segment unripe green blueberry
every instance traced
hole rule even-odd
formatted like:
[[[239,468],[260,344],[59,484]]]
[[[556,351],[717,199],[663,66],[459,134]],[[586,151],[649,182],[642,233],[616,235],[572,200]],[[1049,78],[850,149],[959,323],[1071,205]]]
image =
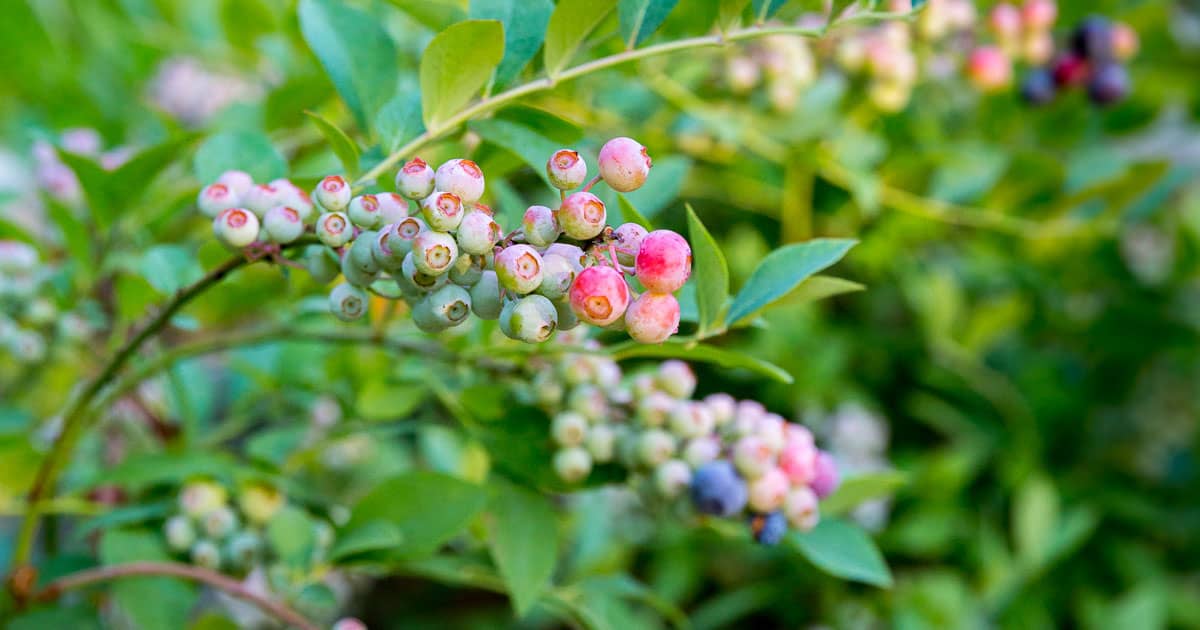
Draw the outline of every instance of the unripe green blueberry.
[[[517,244],[508,247],[496,254],[494,266],[502,286],[509,290],[521,295],[530,293],[540,286],[543,278],[543,263],[540,255],[531,245]]]
[[[367,272],[356,261],[355,257],[351,255],[355,248],[352,246],[347,251],[343,253],[341,260],[341,272],[347,282],[355,286],[364,288],[368,287],[377,280],[379,275],[378,270],[374,272]],[[360,241],[365,242],[370,242],[361,239],[357,239],[356,243]],[[360,253],[359,256],[364,255]]]
[[[611,267],[598,265],[585,269],[577,275],[569,293],[570,302],[573,310],[580,320],[596,326],[607,326],[621,319],[629,303],[629,288],[621,274]]]
[[[209,217],[216,217],[221,211],[239,206],[239,197],[237,193],[224,184],[215,183],[201,189],[197,199],[197,205],[203,214]]]
[[[557,313],[552,303],[545,296],[535,295],[528,295],[517,300],[508,302],[501,311],[499,322],[501,331],[508,337],[528,343],[538,343],[548,340],[554,333],[557,328]]]
[[[251,187],[247,192],[240,196],[240,205],[254,213],[258,218],[263,218],[268,210],[284,202],[283,191],[269,184],[258,184]]]
[[[25,321],[30,325],[36,327],[42,327],[47,326],[52,323],[57,319],[59,313],[58,309],[53,302],[43,297],[37,297],[30,301],[25,311],[24,316]]]
[[[395,181],[398,192],[403,196],[415,200],[419,200],[425,198],[433,192],[435,185],[435,172],[425,161],[418,157],[414,157],[401,168],[397,173]]]
[[[354,230],[347,216],[340,212],[328,212],[319,216],[316,225],[316,233],[320,241],[330,247],[336,248],[345,245],[354,237]]]
[[[692,472],[688,464],[678,459],[670,459],[658,465],[654,470],[654,481],[655,487],[661,495],[667,498],[674,498],[682,494],[691,485]]]
[[[268,210],[263,221],[263,227],[273,243],[285,244],[293,242],[303,234],[305,227],[299,212],[293,208],[280,205]]]
[[[450,326],[436,315],[431,304],[428,300],[428,294],[419,300],[413,305],[411,314],[414,323],[420,331],[430,334],[442,332]]]
[[[235,249],[241,249],[255,242],[258,236],[260,224],[257,216],[248,210],[240,208],[231,208],[221,211],[214,219],[214,233],[218,240],[228,247]]]
[[[398,223],[409,216],[409,205],[406,199],[402,196],[396,193],[377,193],[375,196],[379,205],[379,213],[382,219],[382,224],[385,225]]]
[[[261,555],[263,543],[260,537],[252,531],[241,531],[231,537],[227,545],[227,554],[233,567],[244,570],[254,566]]]
[[[607,424],[599,424],[589,427],[585,441],[585,447],[596,463],[605,463],[613,460],[617,433],[612,426]]]
[[[784,500],[783,511],[790,525],[801,531],[809,531],[819,522],[819,501],[815,493],[808,486],[793,486],[787,493]]]
[[[480,279],[469,289],[473,312],[483,320],[497,320],[500,316],[503,306],[499,281],[496,272],[492,270],[483,270]]]
[[[672,293],[680,289],[691,275],[692,255],[690,247],[684,238],[671,230],[654,230],[643,238],[636,260],[635,270],[637,278],[648,291],[659,293]]]
[[[321,207],[330,212],[340,212],[346,209],[351,199],[352,189],[343,177],[335,175],[326,177],[317,184],[313,196]]]
[[[366,194],[354,197],[349,204],[347,213],[352,223],[366,230],[378,230],[384,223],[378,198],[374,195]]]
[[[570,411],[558,413],[552,420],[551,433],[556,444],[563,447],[572,447],[582,445],[587,437],[588,429],[588,421],[583,415]]]
[[[660,363],[656,377],[656,384],[661,390],[678,399],[690,399],[695,390],[697,381],[695,374],[687,363],[676,359],[672,359]]]
[[[331,312],[339,319],[343,321],[354,321],[365,315],[369,304],[367,295],[365,291],[349,283],[343,283],[334,287],[330,294],[329,301]]]
[[[412,242],[418,234],[427,229],[424,223],[421,219],[414,217],[408,217],[386,227],[382,232],[382,244],[386,245],[386,250],[390,252],[390,257],[397,257],[402,261],[405,255],[412,250]]]
[[[568,331],[577,327],[580,323],[578,318],[575,314],[570,305],[569,299],[565,298],[552,301],[558,316],[558,330],[563,331]]]
[[[554,301],[562,300],[568,297],[569,291],[574,281],[576,273],[570,262],[560,256],[554,255],[543,255],[542,260],[542,280],[537,290],[538,293]]]
[[[183,515],[176,515],[166,520],[164,524],[164,535],[168,547],[172,552],[181,553],[188,550],[196,540],[196,532],[191,519]]]
[[[576,245],[565,243],[552,243],[542,252],[543,256],[555,255],[560,256],[570,262],[577,276],[584,268],[584,261],[587,256],[583,250]]]
[[[572,389],[568,396],[567,405],[568,409],[576,412],[593,422],[600,422],[606,420],[609,412],[608,400],[604,392],[599,388],[590,384],[581,384]]]
[[[430,315],[444,327],[452,327],[463,323],[471,313],[471,299],[467,290],[457,285],[451,284],[446,284],[431,293],[423,300],[421,308],[428,309]]]
[[[272,185],[280,190],[279,199],[279,205],[284,205],[292,208],[297,211],[303,223],[309,223],[315,215],[315,206],[308,194],[288,180],[284,179],[273,180]]]
[[[567,483],[576,483],[582,481],[590,474],[592,466],[592,460],[588,452],[579,446],[557,450],[553,460],[554,469],[560,478]]]
[[[380,232],[373,234],[371,241],[371,253],[378,268],[391,274],[399,273],[404,257],[408,252],[394,250],[389,247],[389,233],[395,229],[396,225],[386,225]],[[412,243],[405,241],[410,245]]]
[[[586,179],[587,171],[587,165],[578,152],[568,149],[559,149],[548,159],[546,167],[547,174],[552,184],[560,190],[570,190],[581,186]]]
[[[187,483],[182,489],[179,496],[179,507],[186,516],[193,518],[199,518],[225,505],[227,500],[227,492],[223,486],[209,481],[196,481]]]
[[[731,395],[724,393],[714,393],[704,398],[703,402],[707,405],[717,427],[721,427],[730,423],[734,419],[737,408],[737,402]]]
[[[45,357],[46,349],[46,343],[41,334],[33,330],[17,330],[8,340],[9,352],[18,360],[23,363],[33,363],[41,360]]]
[[[219,548],[216,543],[210,540],[203,539],[196,542],[192,547],[190,553],[190,558],[193,565],[214,570],[219,570],[221,565],[221,553]]]
[[[365,275],[374,275],[379,272],[380,266],[373,253],[373,244],[378,237],[378,233],[373,231],[363,231],[353,241],[347,255],[353,265]]]
[[[202,525],[204,533],[207,537],[214,539],[223,539],[235,530],[238,526],[238,519],[234,511],[228,506],[221,506],[203,516],[202,521]]]
[[[642,241],[648,233],[645,227],[635,223],[622,223],[614,232],[616,243],[618,261],[623,265],[633,266],[641,246]]]
[[[638,401],[635,412],[635,418],[640,425],[647,427],[657,427],[665,425],[672,411],[679,402],[667,394],[660,391],[653,391],[642,396]]]
[[[484,260],[482,256],[472,256],[468,254],[461,254],[456,262],[449,271],[449,280],[455,284],[464,287],[470,287],[477,283],[482,277],[484,269]]]
[[[592,193],[580,191],[567,196],[557,213],[558,224],[563,233],[570,238],[578,240],[586,240],[594,238],[602,232],[606,222],[606,209],[604,203]]]
[[[688,464],[694,468],[698,468],[703,465],[715,460],[720,456],[721,446],[719,439],[713,436],[703,436],[689,440],[684,447],[683,458]]]
[[[17,273],[32,271],[38,262],[38,253],[36,249],[27,243],[14,240],[0,240],[0,272]]]
[[[536,247],[546,247],[553,243],[560,235],[561,231],[553,209],[540,205],[534,205],[527,208],[522,220],[522,226],[526,242]]]
[[[413,248],[411,252],[416,269],[428,275],[436,276],[446,273],[458,258],[459,252],[457,244],[453,236],[446,232],[430,230],[418,234],[412,241]]]
[[[660,429],[648,429],[640,434],[637,445],[637,456],[642,465],[653,468],[673,457],[677,443],[674,436]]]
[[[423,217],[432,230],[445,231],[455,230],[460,224],[464,216],[464,206],[462,201],[457,195],[444,191],[436,190],[421,201],[421,208]]]
[[[680,306],[676,298],[671,293],[660,293],[646,292],[634,300],[626,310],[625,317],[626,328],[630,336],[639,343],[650,344],[662,343],[678,330],[681,315]]]
[[[215,183],[221,184],[227,187],[239,196],[245,194],[254,184],[251,174],[238,170],[227,170],[218,177]]]
[[[502,236],[501,229],[491,215],[484,211],[476,210],[470,212],[463,218],[457,228],[456,237],[460,250],[469,254],[482,255],[489,254]]]
[[[465,159],[452,159],[439,166],[435,174],[435,189],[451,192],[458,196],[465,203],[472,203],[477,201],[481,198],[484,191],[485,181],[483,173],[475,162]]]
[[[266,523],[283,508],[286,500],[282,492],[275,488],[261,483],[244,486],[238,493],[238,504],[241,511],[251,524],[261,525]]]
[[[644,183],[652,166],[652,162],[644,146],[632,139],[625,137],[619,137],[607,141],[600,150],[598,163],[600,176],[612,189],[621,192],[629,192],[640,188]]]
[[[406,255],[401,267],[400,277],[414,289],[421,292],[428,292],[437,289],[448,282],[447,274],[432,275],[421,272],[415,263],[416,252],[411,252]]]
[[[706,406],[694,401],[678,401],[668,416],[668,425],[673,434],[684,439],[695,438],[710,434],[715,426],[713,419]]]

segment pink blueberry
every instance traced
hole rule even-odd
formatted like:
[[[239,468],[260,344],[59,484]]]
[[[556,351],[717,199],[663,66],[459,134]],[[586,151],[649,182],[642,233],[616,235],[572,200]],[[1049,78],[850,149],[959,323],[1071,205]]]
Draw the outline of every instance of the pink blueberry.
[[[1053,0],[1027,0],[1021,9],[1021,18],[1024,28],[1033,31],[1045,31],[1052,27],[1057,17],[1057,3]]]
[[[690,247],[683,237],[671,230],[656,230],[646,235],[642,241],[636,260],[635,271],[638,278],[648,291],[662,293],[672,293],[680,289],[690,276],[692,263],[692,255]]]
[[[518,244],[507,247],[495,255],[494,266],[501,284],[506,289],[522,295],[530,293],[539,287],[543,278],[543,260],[536,250],[528,245]]]
[[[652,162],[644,146],[632,139],[625,137],[619,137],[608,141],[601,149],[599,155],[599,172],[604,181],[613,189],[619,192],[629,192],[640,188],[644,183],[652,166]]]
[[[662,343],[678,330],[681,315],[680,306],[676,298],[671,293],[661,293],[645,292],[629,305],[625,315],[626,328],[630,336],[639,343],[652,344]]]
[[[478,201],[484,192],[485,182],[484,176],[480,168],[475,162],[465,159],[452,159],[439,166],[435,174],[435,189],[455,193],[464,203],[472,203]]]
[[[616,240],[617,253],[619,262],[624,265],[633,265],[643,240],[648,232],[643,226],[635,223],[623,223],[613,232]]]
[[[501,238],[501,228],[487,212],[476,210],[467,214],[462,220],[457,229],[456,236],[460,250],[466,253],[476,255],[484,255],[492,252],[493,247]]]
[[[222,211],[230,208],[237,207],[239,199],[238,194],[229,186],[219,183],[215,183],[203,188],[200,192],[197,200],[197,204],[202,213],[210,217],[214,217]]]
[[[241,206],[247,208],[261,219],[269,209],[279,204],[283,199],[283,191],[269,184],[259,184],[252,187],[240,197]]]
[[[815,475],[810,485],[818,497],[823,499],[833,492],[837,487],[840,481],[839,476],[834,459],[830,454],[822,451],[816,455]]]
[[[253,178],[248,173],[238,170],[229,170],[224,172],[217,178],[216,182],[227,186],[237,194],[241,195],[248,191],[253,184]]]
[[[447,231],[456,229],[463,219],[464,207],[462,199],[452,192],[436,190],[421,202],[421,210],[426,222],[431,229]]]
[[[1005,2],[996,5],[992,10],[989,16],[989,26],[999,38],[1007,40],[1015,39],[1020,33],[1022,17],[1020,10],[1010,3]]]
[[[375,195],[379,204],[379,213],[382,218],[382,224],[386,225],[397,223],[408,217],[408,204],[404,197],[396,193],[379,193]]]
[[[396,187],[400,194],[408,199],[419,200],[424,198],[434,191],[436,173],[425,161],[418,157],[414,157],[398,171],[395,179]]]
[[[214,232],[220,241],[231,248],[238,249],[248,246],[257,239],[260,225],[258,218],[255,214],[246,209],[240,208],[230,208],[220,212],[214,219]]]
[[[787,476],[792,485],[806,485],[812,482],[816,474],[817,450],[811,444],[800,441],[787,442],[779,455],[779,466]]]
[[[805,486],[795,486],[788,491],[784,501],[783,511],[791,526],[802,531],[809,531],[816,525],[819,519],[818,497],[811,489]]]
[[[768,470],[775,466],[775,455],[771,448],[760,438],[754,435],[749,435],[739,439],[734,445],[733,452],[735,465],[740,473],[747,479],[755,479],[761,476]]]
[[[534,205],[527,208],[522,220],[522,227],[526,242],[537,247],[546,247],[550,245],[557,239],[561,232],[554,211],[550,207],[539,205]]]
[[[783,506],[789,487],[788,478],[779,468],[773,467],[768,469],[759,477],[748,484],[749,507],[755,511],[762,513],[769,513]]]
[[[604,203],[594,194],[587,192],[577,192],[567,196],[558,212],[558,222],[561,229],[568,237],[578,240],[585,240],[593,238],[600,234],[605,225],[606,217],[606,209]]]
[[[547,162],[546,168],[549,179],[554,186],[562,190],[568,190],[576,188],[582,185],[586,178],[587,170],[587,165],[578,152],[567,149],[560,149],[553,154]]]
[[[596,326],[606,326],[618,320],[625,313],[630,301],[629,288],[621,274],[609,266],[593,266],[585,269],[577,275],[569,293],[571,307],[579,319]]]
[[[982,91],[993,92],[1004,88],[1012,81],[1012,63],[1002,50],[993,46],[982,46],[972,51],[968,60],[967,72],[970,79],[975,86]]]

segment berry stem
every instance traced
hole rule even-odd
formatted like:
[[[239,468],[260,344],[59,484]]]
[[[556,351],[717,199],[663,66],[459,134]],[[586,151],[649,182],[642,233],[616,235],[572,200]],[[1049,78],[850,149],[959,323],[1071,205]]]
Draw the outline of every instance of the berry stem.
[[[32,596],[35,601],[46,602],[56,600],[65,592],[94,584],[128,577],[147,576],[161,576],[174,577],[202,583],[225,592],[232,596],[246,601],[291,626],[303,630],[320,630],[317,625],[282,603],[255,593],[235,579],[206,568],[174,562],[133,562],[82,570],[54,580]]]
[[[588,182],[582,189],[583,192],[589,192],[592,187],[602,179],[601,175],[597,175]]]

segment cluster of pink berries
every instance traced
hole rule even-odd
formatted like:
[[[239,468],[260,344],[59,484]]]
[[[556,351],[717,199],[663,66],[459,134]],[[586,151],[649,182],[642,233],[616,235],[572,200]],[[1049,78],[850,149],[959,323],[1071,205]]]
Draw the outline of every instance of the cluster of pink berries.
[[[691,250],[683,236],[668,230],[648,231],[634,223],[608,227],[605,204],[588,189],[600,180],[621,193],[642,187],[652,166],[644,147],[630,138],[616,138],[606,143],[599,153],[599,175],[577,192],[566,193],[585,184],[588,166],[576,151],[561,148],[546,162],[549,179],[561,191],[558,209],[537,205],[527,208],[520,228],[505,234],[482,199],[486,179],[476,162],[452,158],[435,169],[418,157],[401,166],[395,178],[397,193],[352,195],[350,185],[340,175],[323,178],[310,197],[285,179],[255,186],[245,173],[230,171],[200,192],[199,208],[214,218],[216,236],[230,247],[277,254],[277,247],[297,240],[315,216],[314,232],[325,247],[309,249],[308,270],[322,283],[344,276],[329,296],[332,313],[346,321],[360,318],[368,311],[368,290],[388,297],[380,282],[393,288],[411,306],[413,321],[424,332],[438,332],[464,323],[472,312],[482,319],[499,320],[500,329],[511,338],[537,344],[582,322],[610,329],[624,329],[638,342],[659,344],[677,331],[681,310],[673,293],[680,289],[691,273]],[[629,282],[634,277],[644,290],[639,296]],[[410,201],[420,210],[410,214]]]
[[[629,470],[631,482],[666,500],[689,498],[697,512],[716,516],[748,518],[757,541],[770,544],[776,543],[789,527],[809,531],[819,520],[818,502],[834,490],[839,478],[831,455],[817,449],[809,430],[765,409],[759,402],[737,400],[726,394],[715,394],[693,401],[697,378],[686,363],[676,360],[663,361],[655,370],[626,377],[612,358],[577,353],[548,364],[536,365],[528,395],[551,416],[550,436],[557,448],[553,464],[558,476],[570,484],[584,481],[596,464],[616,463]]]

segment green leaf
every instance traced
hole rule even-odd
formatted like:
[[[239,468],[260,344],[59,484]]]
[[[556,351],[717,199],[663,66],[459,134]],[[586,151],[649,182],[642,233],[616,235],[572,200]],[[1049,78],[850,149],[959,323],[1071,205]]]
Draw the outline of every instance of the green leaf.
[[[365,130],[371,129],[375,113],[396,94],[398,72],[396,64],[397,54],[394,43],[383,29],[380,20],[338,0],[301,0],[298,9],[301,31],[305,40],[318,59],[360,126]]]
[[[464,19],[467,16],[463,6],[465,3],[459,0],[388,0],[395,6],[421,24],[436,32]]]
[[[237,169],[249,173],[256,181],[263,182],[288,175],[288,166],[286,160],[272,144],[269,138],[262,133],[245,131],[229,131],[210,136],[198,149],[194,158],[194,171],[197,179],[204,184],[213,182],[226,170]]]
[[[907,483],[908,477],[903,471],[887,470],[862,474],[844,479],[835,492],[821,502],[820,508],[822,515],[831,516],[843,514],[862,503],[869,500],[890,495]]]
[[[736,296],[729,310],[726,320],[727,325],[731,327],[789,293],[808,277],[840,260],[857,241],[846,239],[816,239],[811,241],[784,246],[768,255],[759,265]]]
[[[654,229],[650,221],[638,211],[623,193],[617,193],[618,207],[621,214],[621,219],[625,222],[630,222],[640,225],[649,231]]]
[[[745,8],[750,2],[750,0],[720,0],[718,15],[718,26],[723,32],[737,25],[743,13]]]
[[[330,554],[332,560],[341,560],[347,557],[367,552],[391,549],[399,546],[403,540],[403,535],[397,526],[387,520],[371,520],[343,534],[339,534]]]
[[[555,567],[558,545],[558,525],[553,507],[545,496],[507,483],[501,483],[494,486],[489,505],[490,519],[489,549],[510,594],[516,615],[521,618],[529,611],[549,582]]]
[[[894,581],[878,549],[865,531],[859,527],[836,518],[822,518],[814,529],[808,533],[792,532],[786,537],[810,562],[833,576],[881,587],[890,587]]]
[[[78,269],[83,276],[82,281],[86,284],[94,271],[91,267],[93,260],[93,233],[75,213],[74,211],[51,198],[47,197],[46,201],[48,214],[62,234],[64,245],[74,261],[79,264]]]
[[[551,77],[555,77],[566,69],[589,33],[596,28],[609,12],[616,6],[617,0],[560,0],[550,18],[545,38],[544,63],[547,74]]]
[[[676,358],[711,363],[727,368],[739,368],[746,369],[789,385],[795,381],[790,374],[778,366],[741,353],[712,346],[680,341],[669,341],[658,345],[646,345],[629,342],[610,347],[609,351],[614,359],[621,360],[636,358]]]
[[[359,152],[358,148],[345,132],[317,113],[306,111],[306,113],[322,133],[341,163],[345,173],[354,174],[358,172],[359,166]]]
[[[546,138],[533,129],[508,120],[492,118],[487,120],[473,121],[469,126],[484,139],[511,152],[532,168],[537,175],[549,186],[553,188],[548,176],[546,165],[548,159],[561,145]]]
[[[203,451],[188,451],[186,452],[148,453],[132,455],[112,469],[105,472],[103,478],[94,480],[94,483],[115,484],[134,491],[158,484],[179,484],[192,477],[211,477],[228,482],[233,481],[233,475],[247,469],[226,453]]]
[[[114,601],[135,627],[144,630],[173,630],[185,627],[190,610],[197,600],[196,588],[189,583],[168,577],[137,577],[123,579],[113,583],[111,587]],[[117,565],[137,561],[168,561],[170,557],[163,545],[162,537],[157,531],[139,530],[108,530],[101,539],[99,553],[102,564]]]
[[[273,552],[283,561],[294,567],[305,566],[311,557],[317,543],[316,523],[303,510],[288,505],[273,516],[266,527],[266,538]]]
[[[701,221],[689,203],[688,206],[688,233],[693,256],[693,265],[699,321],[699,336],[703,337],[706,333],[719,327],[723,310],[729,297],[729,272],[724,255],[716,242]]]
[[[660,159],[656,159],[645,184],[639,189],[626,194],[630,202],[647,217],[653,219],[672,202],[676,200],[691,168],[692,162],[689,158],[673,155]]]
[[[619,0],[618,9],[618,15],[620,31],[627,47],[631,49],[642,43],[646,38],[659,28],[670,12],[677,4],[679,0]]]
[[[175,138],[143,150],[134,155],[117,169],[109,174],[109,187],[127,203],[132,199],[140,197],[154,180],[156,176],[173,163],[197,138],[193,133],[185,136]]]
[[[62,162],[68,166],[74,173],[79,182],[90,211],[98,227],[105,228],[114,220],[117,204],[117,200],[109,186],[109,173],[92,159],[60,150],[58,154]]]
[[[376,129],[385,153],[393,153],[424,131],[422,116],[420,95],[415,91],[405,91],[397,95],[382,107],[377,116]]]
[[[366,382],[358,394],[357,408],[361,417],[367,420],[378,421],[404,419],[427,397],[428,392],[425,387],[413,384],[390,384],[382,380],[374,379]]]
[[[1013,535],[1016,551],[1021,560],[1034,566],[1043,561],[1050,549],[1050,545],[1059,527],[1059,499],[1058,494],[1051,482],[1044,477],[1035,475],[1028,478],[1017,491],[1012,509],[1012,519]]]
[[[433,130],[464,106],[488,81],[504,54],[504,33],[500,23],[493,20],[468,20],[453,25],[441,32],[432,39],[422,55],[419,71],[423,114],[426,127]]]
[[[395,525],[403,537],[401,543],[392,550],[392,554],[401,558],[432,554],[442,544],[460,532],[483,508],[487,500],[487,491],[482,487],[444,474],[427,472],[414,472],[398,476],[381,483],[358,502],[346,527],[348,531],[374,520],[385,520]]]
[[[494,82],[498,85],[506,85],[523,70],[542,45],[549,20],[555,5],[549,0],[471,0],[469,14],[472,19],[484,19],[501,21],[504,31],[504,56],[496,70]]]
[[[30,610],[6,620],[5,630],[43,630],[61,628],[69,628],[73,630],[103,630],[94,606],[88,605],[79,605],[69,606],[62,604],[57,604],[52,607]]]
[[[788,0],[753,0],[753,11],[756,21],[761,22],[771,17],[781,9]]]
[[[194,253],[179,245],[156,245],[147,250],[143,255],[139,267],[140,272],[150,285],[164,295],[170,295],[201,278],[204,274],[199,262]]]
[[[862,291],[866,288],[863,284],[836,277],[824,275],[815,275],[802,282],[797,288],[787,295],[785,299],[790,303],[799,303],[816,301],[843,294]]]
[[[173,501],[162,501],[153,503],[137,503],[116,508],[83,521],[72,530],[72,540],[83,542],[94,532],[143,523],[152,520],[164,518],[177,509],[177,504]]]

